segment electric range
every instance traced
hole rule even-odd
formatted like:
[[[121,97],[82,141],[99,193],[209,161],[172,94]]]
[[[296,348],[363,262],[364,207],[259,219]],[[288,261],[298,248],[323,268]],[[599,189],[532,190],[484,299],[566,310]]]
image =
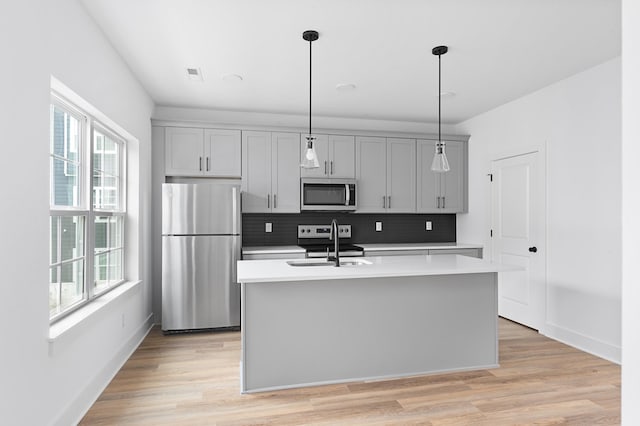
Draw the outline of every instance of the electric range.
[[[301,248],[305,249],[307,258],[335,256],[334,241],[329,239],[331,231],[331,225],[298,225],[298,244]],[[339,257],[345,257],[364,256],[364,249],[351,243],[351,225],[338,225],[339,245]]]

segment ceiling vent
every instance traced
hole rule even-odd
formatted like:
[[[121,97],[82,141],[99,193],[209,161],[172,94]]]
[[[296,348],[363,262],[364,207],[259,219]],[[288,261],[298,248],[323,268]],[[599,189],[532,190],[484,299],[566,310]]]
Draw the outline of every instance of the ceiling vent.
[[[203,78],[201,72],[198,68],[187,68],[187,75],[189,79],[189,80],[196,81],[203,81]]]

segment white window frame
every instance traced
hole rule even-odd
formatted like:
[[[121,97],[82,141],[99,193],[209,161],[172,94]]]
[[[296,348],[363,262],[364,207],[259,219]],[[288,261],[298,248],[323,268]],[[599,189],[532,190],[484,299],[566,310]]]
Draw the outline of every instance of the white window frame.
[[[50,216],[83,216],[84,237],[83,256],[74,260],[84,258],[83,291],[81,300],[50,316],[51,324],[67,316],[127,281],[127,248],[126,241],[127,211],[126,205],[127,195],[127,140],[57,92],[52,91],[50,103],[80,119],[78,147],[78,166],[77,170],[78,200],[77,206],[54,206],[54,178],[50,169]],[[118,196],[116,208],[110,209],[95,208],[93,200],[93,180],[94,166],[93,162],[94,136],[96,130],[119,145],[117,186]],[[108,247],[102,253],[120,250],[122,278],[116,282],[100,289],[96,289],[95,261],[97,255],[95,229],[96,217],[121,217],[122,223],[120,231],[121,244],[117,247]],[[60,263],[60,243],[58,243],[58,260],[54,263],[49,255],[50,269],[72,261],[66,260]],[[53,159],[58,157],[51,152],[51,142],[49,144],[50,168],[53,166]],[[53,121],[50,116],[50,131],[53,138]],[[57,237],[60,242],[61,236],[58,232]]]

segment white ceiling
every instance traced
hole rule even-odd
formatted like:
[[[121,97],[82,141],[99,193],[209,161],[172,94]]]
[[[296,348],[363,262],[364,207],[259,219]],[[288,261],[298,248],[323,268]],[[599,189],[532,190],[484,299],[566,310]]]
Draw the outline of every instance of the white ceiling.
[[[426,122],[437,122],[437,57],[431,54],[432,46],[449,45],[449,52],[442,57],[442,90],[456,93],[442,101],[442,123],[457,123],[619,55],[621,51],[621,0],[82,0],[87,9],[158,105],[239,111],[308,114],[309,44],[300,37],[304,30],[315,29],[321,34],[319,40],[313,43],[313,115]],[[189,81],[186,67],[201,68],[204,82]],[[347,92],[335,90],[336,84],[354,83],[357,89]],[[244,79],[239,82],[222,80],[225,74],[239,74]]]

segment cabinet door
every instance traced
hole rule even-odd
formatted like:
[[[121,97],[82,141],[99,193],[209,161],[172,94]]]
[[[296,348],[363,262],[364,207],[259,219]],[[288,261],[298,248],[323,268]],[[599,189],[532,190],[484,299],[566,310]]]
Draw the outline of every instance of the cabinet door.
[[[299,134],[287,133],[272,133],[272,205],[272,213],[300,213],[300,142],[300,138]]]
[[[355,139],[353,136],[331,135],[329,137],[329,165],[328,169],[330,178],[355,178]]]
[[[379,137],[356,137],[356,176],[358,184],[357,191],[357,207],[356,212],[363,213],[382,212],[386,212],[386,139]]]
[[[417,140],[417,211],[420,213],[442,213],[439,207],[440,187],[440,173],[435,173],[431,171],[431,166],[435,150],[436,142],[431,140]]]
[[[169,176],[201,176],[204,172],[205,161],[204,154],[204,129],[168,127],[165,131],[165,174]]]
[[[237,130],[207,129],[204,134],[205,139],[205,175],[228,177],[241,177],[241,132]]]
[[[450,171],[442,174],[440,187],[441,199],[440,212],[445,213],[456,213],[464,211],[464,182],[465,178],[464,169],[464,142],[452,141],[445,144],[445,150],[448,161],[450,165]]]
[[[416,141],[413,139],[405,139],[387,138],[387,212],[400,213],[416,213]]]
[[[329,152],[328,135],[315,135],[316,139],[313,145],[317,155],[319,163],[319,168],[315,169],[307,169],[301,168],[300,172],[301,177],[318,178],[324,178],[328,177],[329,167]],[[303,133],[300,137],[300,164],[302,161],[302,156],[305,156],[307,141],[305,136]]]
[[[271,157],[272,153],[271,146],[271,132],[262,132],[248,131],[242,133],[242,211],[248,213],[263,213],[271,211]]]

